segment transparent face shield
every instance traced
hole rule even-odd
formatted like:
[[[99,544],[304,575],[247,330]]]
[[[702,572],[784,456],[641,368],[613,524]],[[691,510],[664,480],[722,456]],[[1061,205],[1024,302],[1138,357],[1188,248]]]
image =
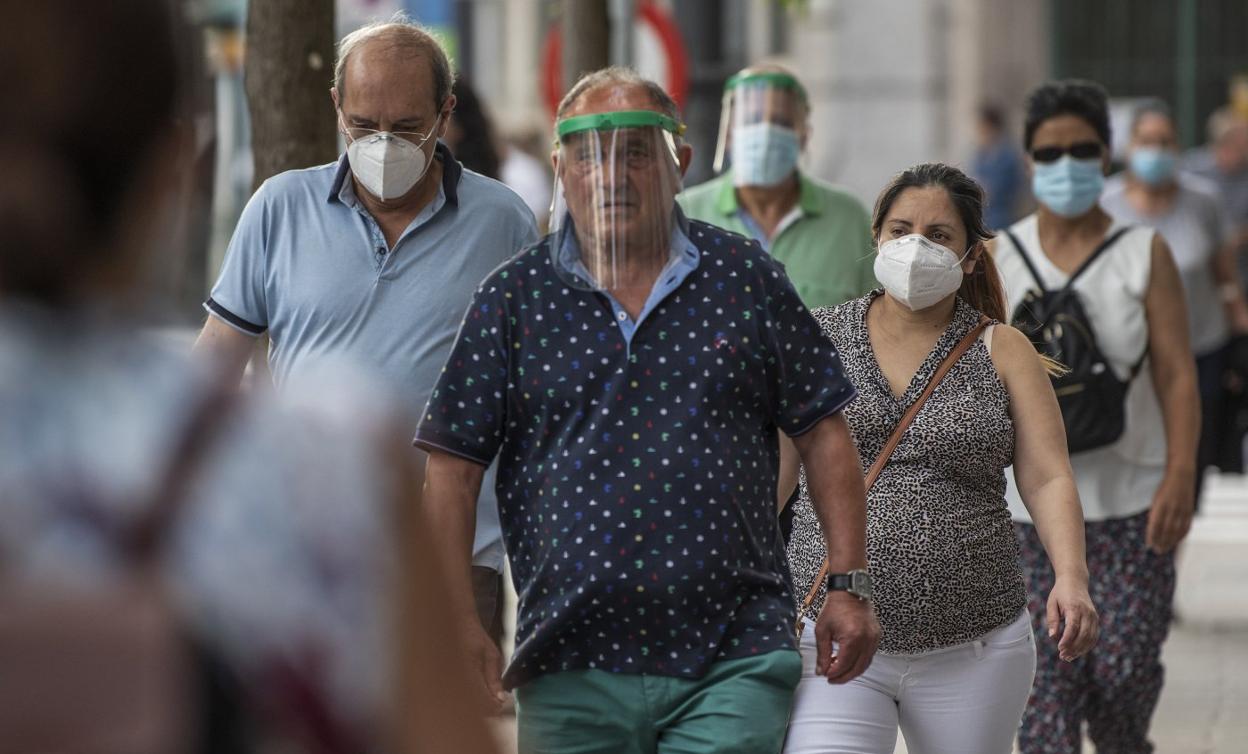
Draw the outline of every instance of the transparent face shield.
[[[792,75],[776,72],[743,73],[730,78],[725,87],[714,165],[715,172],[722,172],[730,160],[736,185],[773,185],[787,178],[796,168],[806,127],[808,108],[806,94],[800,83]]]
[[[682,186],[676,139],[685,128],[675,120],[656,111],[638,110],[574,116],[556,123],[555,181],[551,212],[552,252],[557,269],[568,284],[581,289],[614,291],[633,288],[649,290],[674,253],[672,239],[675,217],[675,198]]]

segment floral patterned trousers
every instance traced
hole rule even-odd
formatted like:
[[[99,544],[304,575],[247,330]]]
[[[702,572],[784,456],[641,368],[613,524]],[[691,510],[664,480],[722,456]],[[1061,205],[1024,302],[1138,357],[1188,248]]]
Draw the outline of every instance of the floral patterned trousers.
[[[1047,636],[1046,603],[1055,576],[1034,525],[1016,524],[1029,595],[1029,605],[1038,654],[1035,681],[1020,729],[1019,741],[1021,754],[1079,754],[1083,722],[1098,754],[1147,754],[1154,750],[1146,735],[1164,683],[1160,654],[1170,626],[1175,579],[1174,554],[1158,555],[1145,547],[1145,533],[1148,512],[1129,517],[1085,523],[1090,595],[1102,619],[1099,644],[1088,654],[1069,664],[1059,659],[1056,640]]]

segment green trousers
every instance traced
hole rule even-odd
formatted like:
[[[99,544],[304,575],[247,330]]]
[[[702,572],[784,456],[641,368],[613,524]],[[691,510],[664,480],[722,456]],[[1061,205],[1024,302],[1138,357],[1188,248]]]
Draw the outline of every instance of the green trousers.
[[[569,671],[542,676],[516,689],[520,754],[779,754],[783,744],[793,693],[802,673],[799,653],[785,650],[760,656],[716,662],[705,677],[696,680],[652,675],[633,675],[595,670]]]

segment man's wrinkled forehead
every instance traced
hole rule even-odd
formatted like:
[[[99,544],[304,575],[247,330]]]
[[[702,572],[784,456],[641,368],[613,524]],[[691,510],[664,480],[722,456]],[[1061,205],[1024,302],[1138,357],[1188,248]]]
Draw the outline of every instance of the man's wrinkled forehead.
[[[806,104],[796,89],[766,84],[746,84],[733,91],[732,106],[740,111],[740,117],[747,122],[769,121],[796,124],[806,117]]]
[[[562,117],[568,118],[586,114],[612,112],[630,110],[649,110],[662,114],[666,114],[661,106],[644,87],[638,84],[613,82],[587,90],[576,99]]]

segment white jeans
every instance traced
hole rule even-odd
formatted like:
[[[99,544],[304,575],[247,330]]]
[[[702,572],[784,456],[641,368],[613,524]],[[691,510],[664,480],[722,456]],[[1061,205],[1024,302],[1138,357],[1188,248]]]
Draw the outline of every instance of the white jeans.
[[[916,655],[876,655],[867,672],[845,685],[833,685],[815,674],[816,652],[812,626],[806,627],[800,644],[804,673],[797,689],[784,751],[788,754],[894,754],[898,727],[903,732],[909,754],[1009,754],[1031,687],[1037,661],[1029,615],[1025,610],[1015,621],[970,643]]]

